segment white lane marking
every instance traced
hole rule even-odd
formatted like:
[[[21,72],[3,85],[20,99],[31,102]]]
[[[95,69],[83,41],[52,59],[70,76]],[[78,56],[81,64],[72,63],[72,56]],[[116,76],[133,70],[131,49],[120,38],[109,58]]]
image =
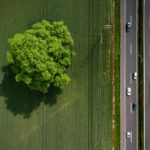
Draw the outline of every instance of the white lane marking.
[[[132,84],[132,73],[130,73],[130,84]]]
[[[132,44],[130,44],[130,55],[132,55]]]
[[[130,22],[132,25],[132,16],[130,16]]]
[[[132,133],[131,131],[131,136],[130,141],[132,144]]]
[[[132,103],[130,103],[130,113],[132,113]]]

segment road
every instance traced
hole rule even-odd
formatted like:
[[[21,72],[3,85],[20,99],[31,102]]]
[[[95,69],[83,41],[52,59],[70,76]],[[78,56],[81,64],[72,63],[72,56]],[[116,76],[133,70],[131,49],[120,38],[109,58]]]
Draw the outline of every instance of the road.
[[[135,0],[121,0],[121,87],[121,116],[121,150],[138,150],[138,111],[134,111],[132,110],[132,106],[133,102],[139,103],[137,101],[137,95],[138,87],[137,89],[138,84],[138,80],[133,80],[132,77],[133,72],[138,72],[137,67],[137,54],[138,56],[137,47],[137,1]],[[127,22],[131,22],[132,23],[132,27],[130,32],[126,34],[125,27],[125,26]],[[130,96],[126,96],[126,89],[127,87],[131,87],[132,91],[132,95]],[[126,132],[128,131],[132,132],[132,135],[130,139],[126,139]]]
[[[144,3],[144,34],[144,65],[144,150],[150,150],[150,2],[149,0],[145,0]]]

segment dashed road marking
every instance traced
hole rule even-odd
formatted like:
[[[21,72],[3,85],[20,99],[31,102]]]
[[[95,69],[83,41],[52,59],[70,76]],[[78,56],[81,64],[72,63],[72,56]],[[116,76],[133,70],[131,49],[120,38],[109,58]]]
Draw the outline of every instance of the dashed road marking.
[[[130,141],[132,144],[132,133],[131,131],[131,136]]]
[[[132,25],[132,16],[130,16],[130,22]]]
[[[130,103],[130,113],[132,113],[132,103]]]
[[[132,84],[132,73],[130,73],[130,84]]]
[[[132,55],[132,44],[130,44],[130,55]]]

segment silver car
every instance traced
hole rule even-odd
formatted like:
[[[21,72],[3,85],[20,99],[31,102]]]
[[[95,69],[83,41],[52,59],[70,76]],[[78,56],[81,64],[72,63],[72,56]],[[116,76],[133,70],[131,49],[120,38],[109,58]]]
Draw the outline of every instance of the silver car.
[[[128,96],[132,95],[131,94],[131,88],[129,86],[126,90],[127,97]]]

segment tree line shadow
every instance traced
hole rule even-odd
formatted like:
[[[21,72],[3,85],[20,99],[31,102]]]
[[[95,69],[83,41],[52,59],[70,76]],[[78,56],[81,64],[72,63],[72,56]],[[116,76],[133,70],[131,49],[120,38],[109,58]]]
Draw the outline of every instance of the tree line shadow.
[[[58,94],[60,94],[63,92],[59,89],[54,87],[50,88],[48,93],[44,94],[43,94],[39,92],[30,90],[24,83],[17,83],[15,80],[14,74],[12,73],[10,67],[8,66],[6,66],[2,68],[2,72],[4,73],[4,77],[2,82],[0,85],[0,95],[5,97],[5,101],[7,109],[13,113],[13,115],[21,115],[25,118],[29,118],[30,117],[32,112],[40,106],[41,102],[44,102],[44,104],[51,106],[55,104],[56,104]]]

